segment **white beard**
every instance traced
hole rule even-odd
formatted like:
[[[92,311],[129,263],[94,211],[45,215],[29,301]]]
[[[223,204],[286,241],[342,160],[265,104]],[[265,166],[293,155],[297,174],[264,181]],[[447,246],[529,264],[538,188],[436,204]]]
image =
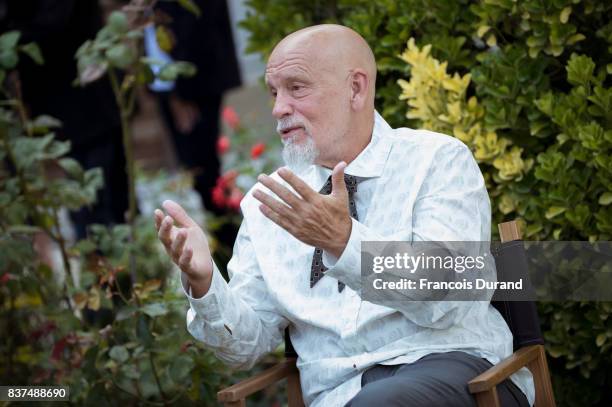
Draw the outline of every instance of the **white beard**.
[[[299,173],[305,170],[311,165],[313,165],[319,154],[319,151],[316,146],[313,139],[307,134],[306,138],[300,143],[295,141],[295,138],[290,138],[283,141],[284,147],[282,151],[282,157],[287,166],[294,172]]]
[[[318,157],[320,152],[316,146],[312,137],[303,124],[299,119],[292,117],[283,117],[277,121],[277,131],[280,135],[284,129],[300,126],[306,134],[305,138],[301,143],[296,141],[296,137],[291,137],[282,141],[284,147],[282,153],[282,157],[287,166],[294,172],[299,173],[303,171],[313,164]]]

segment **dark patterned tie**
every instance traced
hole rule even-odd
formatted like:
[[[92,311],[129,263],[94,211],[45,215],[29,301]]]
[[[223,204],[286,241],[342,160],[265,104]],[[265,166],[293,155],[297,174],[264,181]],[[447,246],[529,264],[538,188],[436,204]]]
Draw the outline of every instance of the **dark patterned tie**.
[[[324,274],[328,269],[323,265],[322,258],[322,249],[317,247],[314,252],[311,269],[310,284],[311,289],[324,275]],[[346,174],[344,176],[345,183],[348,191],[349,199],[349,210],[351,217],[358,221],[358,216],[354,199],[354,195],[357,190],[357,177]],[[324,195],[329,195],[332,189],[331,174],[324,185],[319,192]],[[338,291],[341,292],[344,288],[345,284],[339,281],[338,282]]]

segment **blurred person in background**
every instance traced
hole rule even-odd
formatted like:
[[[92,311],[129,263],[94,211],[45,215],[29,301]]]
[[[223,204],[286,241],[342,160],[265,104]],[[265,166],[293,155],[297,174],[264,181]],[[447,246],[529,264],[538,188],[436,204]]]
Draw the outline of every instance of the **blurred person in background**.
[[[170,34],[171,44],[158,45],[154,26],[148,27],[145,33],[145,48],[149,56],[162,61],[172,59],[191,62],[197,67],[197,73],[191,77],[181,77],[174,83],[157,81],[150,87],[158,94],[161,113],[172,137],[180,164],[194,173],[194,189],[200,194],[204,208],[218,215],[224,215],[227,209],[217,206],[212,198],[212,190],[220,173],[221,165],[216,146],[220,131],[219,115],[224,92],[242,85],[226,0],[193,0],[200,10],[199,17],[176,2],[158,2],[156,6],[157,20],[161,21]],[[171,49],[169,56],[162,49],[169,45]]]
[[[87,40],[93,38],[102,26],[102,14],[97,0],[0,0],[0,33],[15,29],[21,32],[20,42],[24,44],[33,41],[39,45],[44,61],[44,65],[38,65],[28,58],[21,59],[17,69],[23,98],[31,117],[45,114],[59,119],[63,126],[57,130],[59,138],[71,142],[71,155],[85,168],[102,167],[105,185],[98,191],[97,202],[90,207],[70,214],[75,227],[77,240],[86,237],[88,225],[94,223],[109,225],[124,222],[128,203],[128,193],[125,156],[123,149],[119,114],[109,82],[104,78],[85,87],[74,86],[73,82],[77,76],[77,65],[74,56],[79,46]]]

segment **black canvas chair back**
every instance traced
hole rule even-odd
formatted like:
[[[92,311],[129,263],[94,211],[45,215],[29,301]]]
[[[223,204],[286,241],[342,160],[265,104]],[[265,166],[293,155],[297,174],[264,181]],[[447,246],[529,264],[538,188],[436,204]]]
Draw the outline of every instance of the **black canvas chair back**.
[[[491,303],[500,313],[508,325],[513,335],[514,341],[513,346],[515,351],[525,346],[540,344],[544,344],[535,302],[531,301],[492,301]],[[509,275],[522,277],[524,282],[529,283],[528,266],[523,240],[515,240],[504,243],[496,243],[492,246],[491,251],[495,258],[496,267],[498,276]]]

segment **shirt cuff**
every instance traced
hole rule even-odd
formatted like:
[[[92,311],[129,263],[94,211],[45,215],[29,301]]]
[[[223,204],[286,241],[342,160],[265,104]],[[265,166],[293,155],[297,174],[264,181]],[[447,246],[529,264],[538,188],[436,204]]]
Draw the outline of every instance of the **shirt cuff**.
[[[220,304],[227,293],[229,289],[227,283],[221,275],[215,263],[213,261],[213,272],[211,285],[207,293],[203,296],[199,298],[192,297],[192,291],[186,274],[181,271],[181,283],[184,293],[188,299],[191,307],[196,314],[204,321],[211,324],[222,320],[221,309]]]
[[[361,288],[361,242],[367,234],[366,226],[351,218],[352,223],[351,233],[346,246],[340,257],[336,259],[332,254],[323,251],[322,258],[323,263],[328,269],[325,273],[326,276],[330,276],[344,283],[356,292],[360,292]]]

